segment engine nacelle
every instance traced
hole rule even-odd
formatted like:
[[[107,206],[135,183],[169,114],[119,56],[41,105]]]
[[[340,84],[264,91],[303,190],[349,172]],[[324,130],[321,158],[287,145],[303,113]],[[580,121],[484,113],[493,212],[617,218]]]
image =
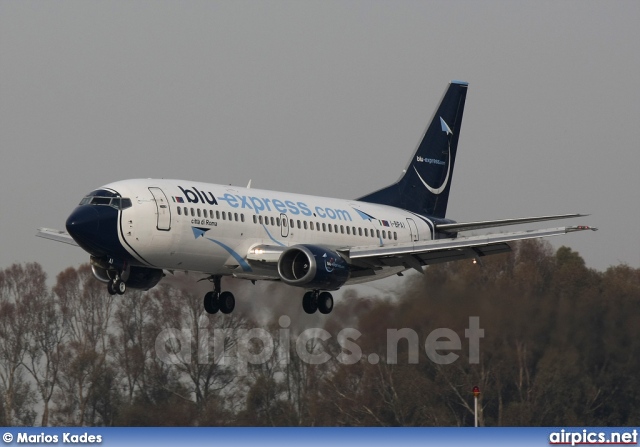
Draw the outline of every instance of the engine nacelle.
[[[286,249],[279,258],[278,265],[278,272],[283,282],[290,285],[312,289],[335,290],[341,287],[349,278],[350,272],[348,263],[337,253],[322,247],[310,245],[296,245]]]
[[[91,269],[93,274],[95,278],[102,282],[107,283],[111,281],[111,278],[110,278],[107,270],[97,265],[92,262],[91,265]]]
[[[149,290],[158,284],[158,283],[164,276],[163,270],[150,268],[138,267],[131,267],[129,278],[127,279],[126,284],[129,288],[136,289]]]
[[[125,282],[128,288],[148,290],[154,287],[163,278],[164,274],[161,269],[157,269],[131,266],[129,276]],[[91,267],[94,277],[102,282],[108,283],[114,278],[115,272],[114,270],[107,269],[92,260]]]

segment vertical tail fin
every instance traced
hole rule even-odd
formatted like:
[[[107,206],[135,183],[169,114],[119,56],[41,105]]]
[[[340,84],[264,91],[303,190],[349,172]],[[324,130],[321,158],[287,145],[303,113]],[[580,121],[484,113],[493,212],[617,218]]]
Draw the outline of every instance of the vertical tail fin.
[[[445,217],[456,154],[468,84],[460,81],[452,81],[447,89],[441,102],[425,132],[423,137],[402,177],[394,184],[360,198],[358,200],[368,202],[389,205],[424,215],[441,218]]]

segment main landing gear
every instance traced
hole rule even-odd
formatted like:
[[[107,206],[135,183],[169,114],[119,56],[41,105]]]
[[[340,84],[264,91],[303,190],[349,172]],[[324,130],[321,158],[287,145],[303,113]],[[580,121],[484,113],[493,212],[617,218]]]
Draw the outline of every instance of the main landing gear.
[[[209,314],[214,314],[219,311],[225,314],[231,313],[235,307],[235,299],[232,293],[227,291],[223,292],[220,292],[221,288],[221,276],[213,276],[211,279],[214,285],[214,291],[205,294],[204,299],[204,309]]]
[[[311,291],[304,294],[302,302],[304,311],[308,314],[312,314],[319,310],[323,314],[328,314],[332,311],[334,303],[331,293],[327,292],[321,292],[317,290]]]

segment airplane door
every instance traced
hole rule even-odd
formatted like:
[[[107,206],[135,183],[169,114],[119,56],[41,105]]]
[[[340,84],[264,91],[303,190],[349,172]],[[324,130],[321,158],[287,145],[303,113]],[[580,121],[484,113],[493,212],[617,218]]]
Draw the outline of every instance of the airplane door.
[[[414,242],[419,240],[419,235],[417,226],[414,220],[410,218],[407,218],[407,220],[409,227],[411,235],[412,241],[414,241]]]
[[[286,214],[281,214],[280,216],[281,236],[284,238],[288,237],[289,233],[289,226],[288,219]]]
[[[163,231],[169,231],[171,226],[171,214],[168,201],[165,194],[160,188],[156,187],[148,187],[155,200],[157,209],[157,229]]]

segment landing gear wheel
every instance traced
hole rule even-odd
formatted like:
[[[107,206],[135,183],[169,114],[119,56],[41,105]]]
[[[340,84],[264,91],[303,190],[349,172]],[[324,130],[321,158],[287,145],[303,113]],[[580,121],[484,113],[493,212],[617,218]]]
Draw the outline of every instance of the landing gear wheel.
[[[214,292],[208,292],[204,298],[204,307],[205,311],[209,314],[213,314],[217,313],[220,307],[220,303],[218,298],[218,294]]]
[[[327,292],[323,292],[319,294],[317,301],[318,310],[323,314],[328,314],[332,311],[334,303],[331,293]]]
[[[113,281],[113,288],[117,294],[122,295],[126,292],[126,286],[125,282],[119,279],[117,279]]]
[[[220,311],[225,314],[229,314],[234,310],[235,306],[235,298],[231,292],[225,291],[220,294],[219,299],[219,303]]]
[[[303,297],[302,303],[304,311],[308,314],[312,314],[316,312],[318,308],[318,296],[316,292],[306,292]]]
[[[109,281],[107,284],[107,290],[110,296],[111,294],[112,296],[116,294],[116,289],[115,291],[113,281]]]

